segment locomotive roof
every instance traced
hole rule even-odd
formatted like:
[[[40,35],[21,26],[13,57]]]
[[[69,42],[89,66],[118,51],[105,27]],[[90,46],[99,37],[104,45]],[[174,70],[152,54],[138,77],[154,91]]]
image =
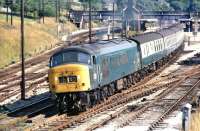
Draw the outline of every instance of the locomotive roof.
[[[172,34],[183,29],[181,25],[179,24],[175,25],[174,25],[170,27],[159,30],[155,32],[150,32],[143,34],[138,35],[131,37],[131,39],[136,41],[140,43],[140,44],[147,43],[147,42],[163,38],[164,37]]]
[[[179,31],[183,29],[183,27],[179,24],[177,25],[176,25],[166,28],[162,29],[157,32],[161,33],[164,37],[165,36],[171,35],[171,34]]]
[[[163,35],[161,36],[165,36],[164,37],[172,34],[173,32],[174,34],[173,30],[167,29],[168,28],[157,31],[159,33]]]
[[[70,50],[74,50],[86,52],[90,54],[96,55],[99,54],[105,54],[110,52],[114,52],[120,50],[126,49],[129,48],[136,47],[137,45],[134,41],[123,39],[112,39],[114,40],[98,41],[94,43],[89,44],[85,44],[76,46],[69,47],[65,49],[63,49],[54,54],[55,55],[61,52],[69,51]]]
[[[132,39],[137,41],[141,44],[146,43],[153,40],[161,39],[162,37],[162,35],[156,32],[148,32],[150,33],[140,34],[142,35],[137,35],[131,38]]]

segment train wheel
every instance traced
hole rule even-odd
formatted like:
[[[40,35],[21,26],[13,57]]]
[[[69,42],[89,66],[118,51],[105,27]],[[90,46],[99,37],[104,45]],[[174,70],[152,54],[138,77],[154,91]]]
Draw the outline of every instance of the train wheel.
[[[129,89],[131,87],[133,82],[132,81],[132,76],[130,75],[128,76],[127,77],[127,81]]]
[[[132,83],[132,85],[135,85],[136,84],[136,80],[134,75],[135,74],[131,75]]]
[[[141,81],[141,77],[138,71],[135,75],[136,81],[137,82]]]
[[[100,89],[97,89],[96,91],[97,99],[97,103],[100,104],[101,102],[101,93]]]
[[[108,85],[109,96],[112,96],[114,94],[114,90],[112,85],[110,85],[109,87]]]
[[[100,97],[101,101],[105,101],[106,99],[106,94],[104,90],[102,88],[100,91]]]
[[[63,96],[58,96],[56,102],[57,100],[57,107],[59,114],[63,114],[64,110],[63,103]]]
[[[76,112],[74,113],[84,111],[84,109],[82,104],[80,100],[76,99],[75,101],[74,99],[74,104],[72,108],[71,107],[72,111],[70,112]]]
[[[123,78],[123,89],[127,89],[128,87],[128,83],[126,78]]]

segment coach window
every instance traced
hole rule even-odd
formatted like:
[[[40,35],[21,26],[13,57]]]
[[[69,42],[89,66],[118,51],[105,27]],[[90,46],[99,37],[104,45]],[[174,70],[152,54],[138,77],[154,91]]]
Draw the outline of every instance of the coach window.
[[[159,44],[159,52],[161,49],[161,44]]]
[[[150,46],[146,45],[147,53],[147,57],[149,54],[149,47]]]
[[[151,49],[154,53],[155,51],[155,47],[154,49],[155,46],[153,42],[151,44]]]
[[[145,45],[143,49],[144,53],[144,57],[146,53],[145,47]]]
[[[160,44],[160,50],[162,50],[162,44]]]
[[[160,44],[160,50],[162,50],[162,44]]]
[[[158,51],[158,43],[156,46],[156,50]]]

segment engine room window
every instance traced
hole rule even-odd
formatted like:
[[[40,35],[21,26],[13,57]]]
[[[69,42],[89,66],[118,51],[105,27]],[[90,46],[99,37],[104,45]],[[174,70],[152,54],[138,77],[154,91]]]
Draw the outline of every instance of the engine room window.
[[[83,52],[71,51],[66,51],[68,52],[64,52],[52,57],[51,66],[54,66],[52,67],[59,65],[67,63],[81,63],[90,65],[91,63],[91,59],[89,54]]]

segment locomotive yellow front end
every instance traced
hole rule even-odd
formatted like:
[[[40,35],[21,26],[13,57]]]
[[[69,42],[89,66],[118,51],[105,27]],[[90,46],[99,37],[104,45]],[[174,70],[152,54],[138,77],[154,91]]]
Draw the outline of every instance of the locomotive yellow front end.
[[[53,55],[50,60],[49,79],[50,88],[51,92],[55,93],[56,94],[72,93],[77,92],[81,92],[88,91],[90,88],[90,79],[89,68],[91,65],[91,56],[89,53],[76,49],[68,49],[59,52]]]
[[[48,74],[49,83],[51,92],[56,96],[57,105],[59,112],[67,111],[77,109],[81,109],[81,110],[89,103],[88,99],[87,95],[88,97],[87,91],[88,93],[91,89],[91,82],[90,71],[92,67],[91,58],[91,54],[85,50],[81,48],[77,48],[73,47],[75,48],[68,48],[60,51],[56,53],[50,58],[50,62],[49,64],[50,68]]]
[[[57,66],[50,69],[49,72],[49,78],[50,90],[54,93],[62,93],[77,92],[88,91],[90,88],[90,83],[89,68],[87,65],[79,64],[65,64],[63,65]]]

